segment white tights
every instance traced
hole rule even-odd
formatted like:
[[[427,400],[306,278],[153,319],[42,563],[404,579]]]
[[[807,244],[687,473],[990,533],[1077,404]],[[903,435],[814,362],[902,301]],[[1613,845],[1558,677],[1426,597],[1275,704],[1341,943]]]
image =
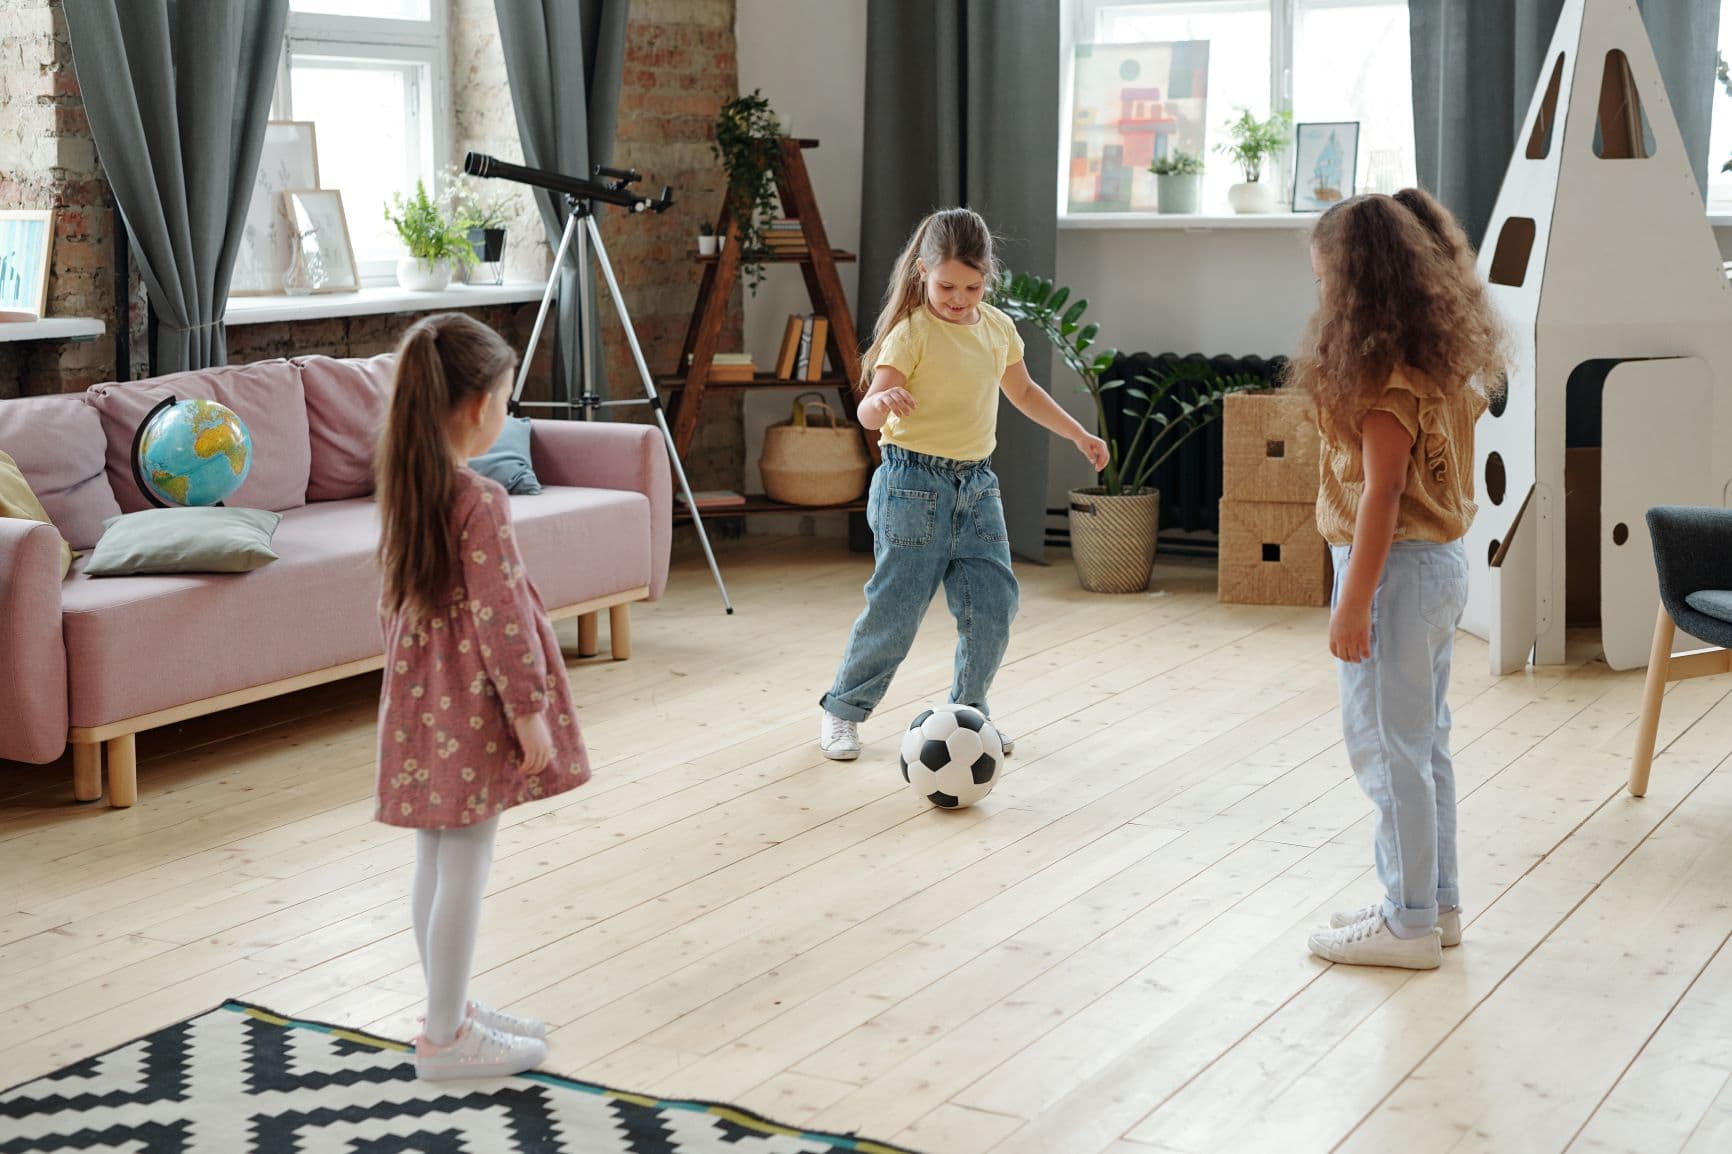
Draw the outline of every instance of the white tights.
[[[447,829],[422,829],[417,831],[417,862],[412,891],[412,922],[428,990],[425,1036],[437,1046],[450,1043],[467,1016],[469,976],[475,952],[483,894],[491,862],[498,818],[471,826]]]

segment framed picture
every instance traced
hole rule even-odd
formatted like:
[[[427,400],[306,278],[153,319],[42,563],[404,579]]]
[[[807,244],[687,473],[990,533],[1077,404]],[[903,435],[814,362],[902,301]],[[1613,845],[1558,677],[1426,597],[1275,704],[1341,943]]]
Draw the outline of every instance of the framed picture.
[[[1317,122],[1296,125],[1295,180],[1292,208],[1295,213],[1321,212],[1356,194],[1357,154],[1359,122]]]
[[[1154,160],[1179,152],[1204,155],[1210,44],[1207,40],[1117,44],[1078,44],[1075,48],[1066,199],[1068,212],[1155,211],[1157,204],[1156,177],[1148,170]]]
[[[283,191],[319,188],[315,125],[311,122],[275,121],[267,123],[264,143],[229,289],[232,296],[277,295],[283,293],[282,276],[289,266],[290,240],[293,232]]]
[[[0,210],[0,319],[38,319],[45,315],[47,288],[54,231],[54,210]]]
[[[352,248],[340,192],[336,190],[301,189],[285,191],[282,195],[286,215],[290,222],[291,267],[297,250],[305,273],[305,283],[313,293],[357,291],[360,287],[358,268]]]

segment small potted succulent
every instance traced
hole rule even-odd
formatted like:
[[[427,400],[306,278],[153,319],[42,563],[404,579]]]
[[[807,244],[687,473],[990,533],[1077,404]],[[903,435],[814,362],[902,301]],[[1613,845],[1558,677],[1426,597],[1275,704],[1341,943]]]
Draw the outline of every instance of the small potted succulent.
[[[393,226],[410,254],[398,261],[397,276],[400,286],[411,291],[441,291],[450,284],[455,267],[473,265],[477,259],[465,231],[449,219],[427,192],[424,182],[418,181],[414,195],[406,199],[395,193],[384,211],[385,217]]]
[[[716,255],[718,248],[718,239],[715,234],[714,227],[710,223],[706,222],[700,226],[697,246],[700,256],[711,256]]]
[[[1258,120],[1246,109],[1241,108],[1239,118],[1227,124],[1231,140],[1216,147],[1240,167],[1245,180],[1229,188],[1229,201],[1236,213],[1258,214],[1275,212],[1279,201],[1274,180],[1262,180],[1264,163],[1280,155],[1288,147],[1292,118],[1290,112],[1283,110],[1264,120]]]
[[[1194,214],[1200,209],[1202,177],[1205,170],[1204,160],[1199,156],[1181,151],[1174,151],[1155,160],[1149,170],[1157,177],[1158,212],[1162,214]]]

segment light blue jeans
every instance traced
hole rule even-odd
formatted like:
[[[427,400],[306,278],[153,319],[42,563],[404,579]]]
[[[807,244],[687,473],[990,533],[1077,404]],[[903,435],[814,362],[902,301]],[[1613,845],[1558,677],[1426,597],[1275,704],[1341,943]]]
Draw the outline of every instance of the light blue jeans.
[[[1447,701],[1454,636],[1467,598],[1468,572],[1464,548],[1457,543],[1396,542],[1392,548],[1372,604],[1371,659],[1361,663],[1338,662],[1339,693],[1346,749],[1357,780],[1376,808],[1375,861],[1385,893],[1382,905],[1386,921],[1401,930],[1419,933],[1436,925],[1439,906],[1460,906],[1457,866],[1455,777],[1449,746],[1451,717]],[[1350,547],[1334,546],[1335,599],[1339,599],[1351,552]]]
[[[1003,657],[1019,602],[1019,587],[1013,573],[999,483],[989,461],[964,462],[915,453],[887,444],[869,492],[867,517],[874,536],[875,569],[865,589],[866,607],[854,624],[833,686],[820,702],[831,715],[864,722],[881,701],[940,585],[944,587],[958,629],[951,702],[973,706],[988,714],[987,693]]]

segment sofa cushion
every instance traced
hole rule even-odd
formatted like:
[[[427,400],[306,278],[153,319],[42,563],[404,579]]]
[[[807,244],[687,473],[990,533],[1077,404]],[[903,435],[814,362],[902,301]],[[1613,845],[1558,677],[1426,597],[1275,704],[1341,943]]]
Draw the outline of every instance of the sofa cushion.
[[[15,461],[55,527],[73,549],[84,550],[93,546],[101,535],[104,521],[122,512],[109,483],[105,463],[106,446],[101,419],[81,394],[0,400],[0,445]]]
[[[296,358],[306,397],[311,455],[307,500],[313,502],[366,497],[374,492],[373,468],[376,442],[388,410],[394,372],[395,354],[385,354],[368,359],[339,359],[322,356]]]
[[[383,646],[378,615],[377,506],[370,500],[316,503],[286,512],[272,542],[280,560],[248,574],[89,578],[78,564],[62,589],[72,726],[95,726],[377,655]],[[527,568],[548,607],[559,607],[649,584],[650,522],[647,498],[636,492],[553,487],[536,496],[512,498],[512,513]]]
[[[278,559],[270,540],[283,514],[265,510],[219,507],[148,509],[114,518],[83,567],[85,575],[108,577],[148,574],[227,573],[249,572]]]
[[[153,507],[137,486],[131,471],[132,440],[140,423],[157,403],[169,397],[212,399],[232,409],[248,427],[253,443],[253,461],[247,478],[226,505],[283,511],[305,505],[310,469],[310,452],[307,409],[299,372],[291,362],[279,360],[179,373],[143,381],[93,386],[86,395],[101,418],[105,438],[108,481],[123,512],[133,512]]]
[[[468,462],[470,469],[501,484],[510,494],[532,495],[540,493],[542,488],[531,464],[532,420],[527,417],[507,417],[500,434],[493,446],[484,453]]]

